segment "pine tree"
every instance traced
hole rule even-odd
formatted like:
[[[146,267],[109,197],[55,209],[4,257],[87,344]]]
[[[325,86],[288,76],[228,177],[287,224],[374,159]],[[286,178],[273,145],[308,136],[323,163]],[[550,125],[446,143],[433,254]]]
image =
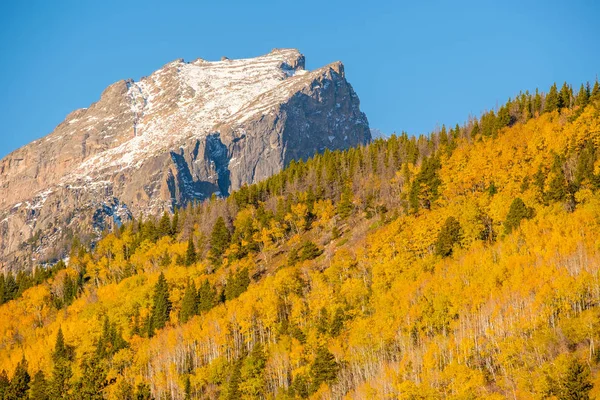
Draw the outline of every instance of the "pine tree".
[[[101,359],[107,358],[109,359],[120,350],[128,347],[128,343],[124,340],[120,331],[118,331],[116,325],[109,321],[108,317],[105,317],[103,325],[103,330],[96,347],[96,355]]]
[[[326,347],[320,346],[317,350],[316,356],[311,368],[311,375],[312,379],[311,388],[311,392],[316,392],[322,383],[331,383],[335,382],[339,368],[334,356],[329,351]]]
[[[55,344],[53,355],[53,359],[55,362],[59,360],[70,360],[70,355],[69,347],[65,343],[64,336],[61,328],[59,328],[56,339]]]
[[[225,296],[226,300],[232,300],[240,296],[244,292],[246,291],[250,283],[249,273],[247,268],[243,268],[234,274],[231,270],[229,273],[226,284],[225,289]]]
[[[239,386],[241,381],[241,370],[242,360],[240,359],[235,362],[231,376],[230,376],[227,388],[227,395],[226,400],[237,400],[241,398],[241,394],[239,390]]]
[[[12,300],[16,298],[19,289],[14,276],[11,272],[4,276],[4,288],[3,301],[4,303]]]
[[[169,319],[172,306],[172,304],[169,298],[169,291],[168,284],[162,271],[154,288],[153,305],[151,315],[150,330],[151,336],[155,330],[161,329],[165,326]]]
[[[292,266],[299,262],[299,253],[298,248],[295,247],[291,249],[290,250],[288,254],[287,263],[288,266]]]
[[[10,383],[6,370],[2,370],[0,373],[0,399],[4,399],[7,390],[8,390]]]
[[[300,373],[294,378],[290,386],[289,393],[292,398],[298,398],[304,399],[309,397],[309,384],[307,379],[304,374]]]
[[[551,178],[548,185],[548,189],[545,193],[545,197],[547,201],[562,201],[566,199],[568,188],[568,183],[564,175],[562,168],[562,163],[560,157],[557,155],[555,155],[554,163],[551,169]]]
[[[589,94],[586,88],[583,84],[581,84],[580,89],[577,95],[575,105],[580,107],[584,107],[588,104],[589,100]]]
[[[192,280],[187,286],[183,297],[182,302],[179,318],[182,323],[185,323],[194,316],[198,314],[198,295],[194,281]]]
[[[572,91],[569,85],[565,82],[561,88],[559,95],[559,99],[558,106],[560,108],[570,108],[571,105]]]
[[[462,230],[460,224],[453,216],[447,218],[440,232],[439,232],[435,246],[435,253],[440,256],[445,257],[452,255],[454,244],[460,243]]]
[[[184,382],[184,396],[185,394],[184,400],[190,400],[192,399],[191,394],[191,384],[189,375],[186,375]]]
[[[81,365],[82,376],[80,381],[78,383],[75,391],[81,399],[90,400],[101,400],[104,398],[103,391],[107,383],[106,381],[107,373],[100,359],[94,356],[84,358]]]
[[[159,222],[158,231],[159,238],[160,237],[162,237],[167,236],[171,234],[171,220],[169,216],[165,210]]]
[[[477,120],[475,120],[473,124],[473,126],[471,132],[471,137],[474,138],[480,133],[480,129],[479,124]]]
[[[28,371],[28,365],[27,361],[23,355],[22,360],[18,363],[12,378],[4,396],[4,399],[9,400],[17,400],[26,398],[26,394],[29,388],[30,378]]]
[[[223,218],[219,217],[216,222],[213,228],[211,236],[210,243],[209,259],[215,267],[220,266],[224,252],[228,247],[230,243],[231,239],[231,235],[227,227]]]
[[[50,386],[50,399],[69,399],[70,395],[72,372],[69,361],[62,358],[54,362],[54,367],[52,375],[52,380]]]
[[[441,132],[440,130],[439,137],[439,142],[440,146],[447,146],[449,142],[448,141],[448,136],[445,125],[442,125]]]
[[[179,232],[179,211],[176,207],[175,209],[174,214],[172,221],[172,223],[170,233],[172,237],[176,237]]]
[[[535,116],[536,113],[541,114],[542,112],[542,99],[538,89],[536,87],[536,93],[533,102],[533,115]]]
[[[29,397],[33,400],[49,400],[48,388],[48,384],[45,377],[43,371],[38,370],[34,376],[30,384],[30,392]]]
[[[338,336],[342,331],[344,327],[345,315],[344,310],[340,307],[338,307],[335,313],[331,324],[330,331],[331,335],[334,337]]]
[[[505,229],[505,233],[508,234],[518,227],[523,219],[529,219],[533,217],[533,210],[525,205],[525,204],[521,198],[515,198],[511,204],[504,225]]]
[[[438,172],[441,166],[438,158],[434,156],[423,160],[420,171],[412,182],[411,189],[409,193],[409,204],[412,212],[418,212],[419,208],[430,209],[432,205],[438,197],[438,190],[441,183]]]
[[[595,101],[600,100],[600,85],[598,81],[599,80],[596,80],[593,87],[592,92],[591,90],[590,100]]]
[[[595,147],[592,142],[587,142],[581,150],[578,157],[574,180],[577,187],[581,187],[586,181],[593,185],[597,180],[594,174],[594,167],[596,159],[596,151]]]
[[[188,240],[187,251],[186,249],[185,264],[187,266],[189,266],[195,263],[197,259],[197,256],[192,234],[190,234],[190,236]]]
[[[590,398],[589,393],[593,387],[593,386],[590,380],[590,370],[576,359],[574,357],[569,364],[565,376],[563,376],[559,383],[558,394],[558,399],[565,400],[587,400]]]
[[[198,312],[206,312],[213,308],[215,304],[216,296],[216,291],[212,287],[206,278],[200,287],[199,287],[197,296],[198,300]]]
[[[52,399],[67,399],[69,396],[71,385],[72,371],[70,363],[73,355],[73,349],[65,343],[64,337],[61,329],[59,327],[53,353],[54,367],[51,380],[49,394]]]
[[[121,379],[117,384],[116,391],[115,389],[116,398],[122,400],[135,400],[133,387],[131,383],[125,379]]]
[[[0,305],[4,304],[6,301],[6,294],[5,281],[5,277],[3,273],[0,273]]]
[[[320,249],[311,241],[308,240],[302,243],[299,253],[298,251],[298,257],[299,261],[311,260],[314,259],[324,252]]]
[[[556,83],[554,83],[547,94],[545,99],[544,112],[551,112],[558,109],[559,107],[559,97],[557,89]]]
[[[319,313],[317,320],[316,328],[319,333],[324,334],[328,332],[329,330],[330,321],[329,318],[329,314],[326,308],[322,307]]]
[[[263,350],[263,346],[259,343],[254,345],[254,346],[249,356],[244,359],[241,371],[242,382],[239,387],[241,393],[243,398],[250,398],[254,399],[265,398],[265,384],[266,382],[264,374],[267,358]]]
[[[341,194],[339,202],[337,206],[337,214],[341,217],[339,218],[345,219],[349,217],[352,213],[354,209],[353,199],[353,195],[352,190],[350,184],[346,184]]]
[[[140,382],[137,386],[135,396],[135,400],[151,400],[153,399],[149,385],[145,384],[144,382]]]

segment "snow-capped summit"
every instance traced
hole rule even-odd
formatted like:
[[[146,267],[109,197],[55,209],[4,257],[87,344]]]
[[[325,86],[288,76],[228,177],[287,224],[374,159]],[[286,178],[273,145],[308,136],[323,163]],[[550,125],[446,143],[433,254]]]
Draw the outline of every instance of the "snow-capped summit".
[[[225,195],[244,184],[259,181],[279,171],[293,159],[306,158],[327,148],[340,149],[367,142],[371,138],[366,116],[359,110],[359,99],[345,78],[343,65],[337,62],[312,71],[305,71],[305,57],[296,49],[274,49],[268,54],[254,58],[207,61],[199,58],[191,62],[176,59],[139,81],[125,80],[114,83],[104,90],[99,101],[87,108],[74,111],[50,134],[10,154],[0,162],[0,261],[33,252],[41,256],[64,236],[67,227],[82,229],[89,225],[102,229],[111,221],[120,221],[129,214],[154,213],[180,206],[193,199],[203,199],[216,192]],[[39,230],[47,234],[51,228],[53,237],[41,236],[42,246],[33,246],[30,239]]]

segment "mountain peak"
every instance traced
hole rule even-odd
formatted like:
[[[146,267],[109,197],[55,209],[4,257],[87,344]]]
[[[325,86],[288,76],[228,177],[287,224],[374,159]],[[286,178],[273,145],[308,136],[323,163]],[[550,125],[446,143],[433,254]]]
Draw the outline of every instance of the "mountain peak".
[[[336,62],[312,71],[305,71],[305,58],[297,49],[274,49],[267,54],[252,58],[209,61],[200,58],[190,62],[175,60],[140,80],[121,80],[107,87],[98,101],[87,108],[74,111],[51,134],[12,153],[0,162],[0,229],[7,234],[0,237],[0,258],[16,252],[38,230],[50,224],[60,228],[56,236],[61,237],[72,220],[59,221],[72,214],[74,208],[87,210],[97,217],[86,221],[98,231],[116,223],[116,212],[135,214],[152,214],[207,197],[214,193],[224,195],[244,184],[264,179],[279,171],[293,159],[304,159],[327,148],[340,149],[367,142],[370,138],[366,116],[360,111],[358,97],[345,78],[342,62]]]

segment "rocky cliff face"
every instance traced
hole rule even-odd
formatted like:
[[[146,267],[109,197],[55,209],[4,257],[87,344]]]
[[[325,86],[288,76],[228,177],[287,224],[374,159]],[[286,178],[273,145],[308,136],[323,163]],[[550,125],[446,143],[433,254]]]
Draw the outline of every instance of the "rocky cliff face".
[[[5,269],[23,267],[39,261],[64,256],[55,250],[71,239],[72,232],[94,236],[103,230],[141,213],[156,214],[195,199],[205,199],[214,193],[225,195],[246,183],[254,183],[278,172],[293,159],[303,159],[326,149],[341,149],[369,142],[370,134],[366,116],[360,111],[358,97],[345,78],[343,64],[337,62],[313,71],[304,70],[304,56],[294,49],[275,49],[269,54],[251,59],[211,62],[200,59],[188,63],[178,59],[137,82],[130,80],[117,82],[106,89],[99,100],[88,108],[74,111],[51,134],[12,153],[0,161],[0,263]]]

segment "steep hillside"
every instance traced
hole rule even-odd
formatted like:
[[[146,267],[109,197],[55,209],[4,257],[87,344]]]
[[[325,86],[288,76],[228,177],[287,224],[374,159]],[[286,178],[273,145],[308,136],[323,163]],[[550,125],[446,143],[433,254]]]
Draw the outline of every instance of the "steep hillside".
[[[305,162],[292,162],[284,171],[258,184],[242,187],[225,199],[213,199],[178,211],[173,217],[166,214],[134,221],[105,236],[92,251],[74,242],[68,265],[59,263],[51,270],[0,278],[0,371],[0,392],[9,393],[49,394],[50,398],[86,398],[84,392],[111,399],[270,398],[280,399],[483,398],[585,398],[600,395],[600,178],[600,87],[582,90],[575,96],[568,86],[533,96],[524,94],[476,120],[417,139],[404,134],[345,151],[326,152]]]
[[[92,239],[105,229],[110,229],[141,214],[152,215],[218,194],[225,195],[244,184],[258,182],[278,172],[293,159],[305,159],[326,149],[343,149],[369,142],[370,134],[366,116],[359,110],[359,99],[345,78],[343,66],[339,61],[310,72],[304,69],[304,56],[294,49],[277,49],[258,58],[213,62],[200,59],[187,63],[178,59],[137,82],[130,80],[117,82],[106,89],[98,102],[70,114],[51,134],[12,153],[0,161],[0,266],[14,270],[29,268],[38,261],[58,259],[75,232]]]

